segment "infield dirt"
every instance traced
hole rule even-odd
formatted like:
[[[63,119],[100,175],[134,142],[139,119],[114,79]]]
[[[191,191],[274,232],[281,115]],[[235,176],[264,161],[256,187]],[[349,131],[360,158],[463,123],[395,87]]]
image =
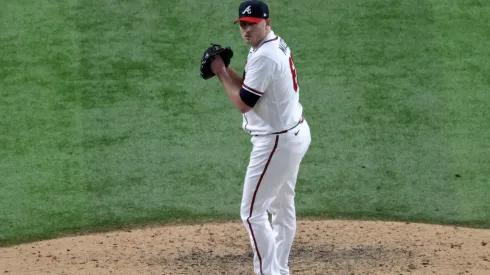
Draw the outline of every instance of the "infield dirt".
[[[252,275],[252,255],[245,229],[240,222],[152,227],[76,236],[72,236],[9,247],[0,248],[0,274],[28,275],[39,274],[117,274],[121,275],[134,274],[140,275],[151,274],[241,274]],[[455,275],[463,274],[490,275],[490,230],[472,229],[462,227],[393,222],[326,220],[299,220],[297,233],[291,257],[291,275],[360,274],[434,274]]]

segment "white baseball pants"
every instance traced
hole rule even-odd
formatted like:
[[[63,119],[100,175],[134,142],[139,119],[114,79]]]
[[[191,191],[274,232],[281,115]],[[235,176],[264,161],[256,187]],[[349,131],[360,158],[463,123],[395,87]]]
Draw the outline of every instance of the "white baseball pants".
[[[260,275],[280,275],[289,274],[288,261],[296,230],[295,187],[300,164],[310,145],[311,141],[310,128],[305,119],[301,124],[284,134],[261,136],[253,136],[251,140],[253,145],[253,149],[250,156],[250,160],[245,177],[241,207],[241,218],[248,232],[252,249],[254,253],[253,265],[255,274]],[[272,215],[270,223],[268,213]]]

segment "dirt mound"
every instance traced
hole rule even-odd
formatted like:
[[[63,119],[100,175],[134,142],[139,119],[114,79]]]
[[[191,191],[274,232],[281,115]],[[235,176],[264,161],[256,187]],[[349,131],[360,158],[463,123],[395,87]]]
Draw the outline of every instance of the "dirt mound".
[[[26,244],[0,249],[0,274],[30,275],[35,274],[117,274],[121,275],[132,274],[142,275],[151,274],[252,274],[252,256],[245,230],[241,223],[221,223],[186,226],[171,226],[138,229],[71,237]],[[316,221],[300,220],[298,224],[297,233],[291,257],[291,275],[336,274],[463,274],[486,275],[490,274],[490,230],[471,229],[459,227],[406,223],[363,221],[346,221],[334,220]]]

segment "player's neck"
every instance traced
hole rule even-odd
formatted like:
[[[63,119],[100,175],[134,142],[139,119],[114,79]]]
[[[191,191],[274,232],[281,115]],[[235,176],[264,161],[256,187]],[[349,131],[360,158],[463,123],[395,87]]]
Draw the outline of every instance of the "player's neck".
[[[271,28],[267,28],[269,29],[267,30],[265,35],[264,36],[257,45],[253,45],[252,48],[255,51],[265,40],[269,35],[271,33],[272,29]]]

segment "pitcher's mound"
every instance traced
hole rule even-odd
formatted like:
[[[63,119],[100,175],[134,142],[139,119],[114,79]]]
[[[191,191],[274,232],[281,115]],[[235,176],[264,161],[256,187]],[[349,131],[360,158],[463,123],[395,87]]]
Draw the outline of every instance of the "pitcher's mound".
[[[171,226],[105,233],[83,236],[69,237],[0,249],[0,274],[28,275],[37,274],[95,274],[99,275],[112,274],[124,275],[129,274],[143,275],[156,274],[225,274],[236,275],[241,274],[252,275],[252,255],[245,229],[241,223],[219,223],[187,226]],[[483,230],[454,227],[407,223],[363,221],[343,221],[337,220],[315,221],[302,220],[298,222],[297,233],[290,263],[292,275],[337,274],[446,274],[461,274],[490,275],[490,230]]]

